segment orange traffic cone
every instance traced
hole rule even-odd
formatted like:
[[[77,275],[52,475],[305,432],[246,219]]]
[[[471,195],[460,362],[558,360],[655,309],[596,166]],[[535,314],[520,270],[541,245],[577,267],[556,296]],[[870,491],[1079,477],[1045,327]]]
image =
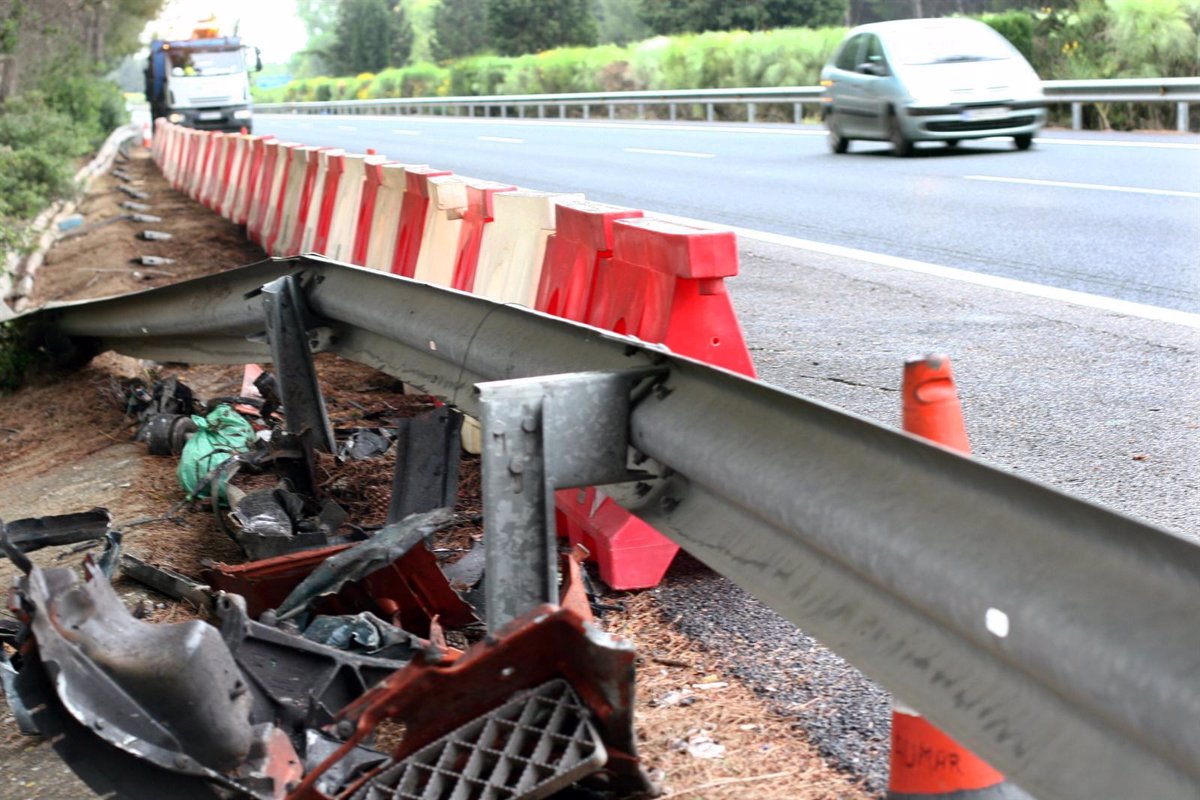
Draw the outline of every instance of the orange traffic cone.
[[[1031,796],[1005,779],[1004,775],[924,719],[915,711],[893,700],[892,742],[888,800],[1032,800]],[[903,430],[965,453],[971,451],[948,357],[939,354],[908,360],[905,364],[903,386]]]
[[[142,143],[143,147],[149,149],[152,144],[152,131],[150,121],[144,121],[142,125]]]

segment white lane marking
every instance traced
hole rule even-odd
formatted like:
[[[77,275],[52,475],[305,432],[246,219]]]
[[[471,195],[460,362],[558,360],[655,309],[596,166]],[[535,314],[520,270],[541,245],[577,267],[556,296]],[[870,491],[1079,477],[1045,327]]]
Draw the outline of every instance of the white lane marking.
[[[980,273],[842,246],[818,242],[772,233],[647,211],[645,216],[701,228],[731,231],[743,238],[807,250],[818,253],[857,260],[881,266],[909,271],[962,282],[1154,321],[1165,322],[1200,329],[1200,314],[1145,304]]]
[[[643,148],[626,147],[622,149],[626,152],[644,154],[673,156],[678,157],[701,158],[714,158],[716,154],[684,151],[667,150]]]
[[[422,135],[420,131],[415,130],[397,129],[392,129],[390,132],[394,134],[401,135],[418,136]]]
[[[477,139],[481,141],[497,142],[502,143],[524,143],[526,139],[518,138],[486,136],[478,136]]]
[[[1034,140],[1039,144],[1106,147],[1145,148],[1199,150],[1200,144],[1192,143],[1143,141],[1090,140],[1039,137]]]
[[[336,128],[337,130],[350,131],[356,131],[358,127],[354,126],[342,125],[337,125]]]
[[[965,175],[964,179],[981,181],[1061,188],[1069,188],[1139,194],[1200,199],[1200,192],[1132,187],[1096,184],[1059,181],[1042,180],[979,175]]]

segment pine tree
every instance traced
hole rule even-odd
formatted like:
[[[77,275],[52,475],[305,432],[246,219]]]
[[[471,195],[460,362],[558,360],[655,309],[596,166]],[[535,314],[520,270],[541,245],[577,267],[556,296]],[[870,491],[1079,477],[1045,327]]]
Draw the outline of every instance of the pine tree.
[[[441,61],[473,55],[488,49],[490,43],[487,24],[487,5],[477,0],[441,0],[434,17],[434,31],[433,54],[435,59]]]
[[[591,46],[597,42],[597,23],[591,12],[591,0],[488,0],[488,29],[494,48],[503,55],[518,55],[537,52],[561,46]]]

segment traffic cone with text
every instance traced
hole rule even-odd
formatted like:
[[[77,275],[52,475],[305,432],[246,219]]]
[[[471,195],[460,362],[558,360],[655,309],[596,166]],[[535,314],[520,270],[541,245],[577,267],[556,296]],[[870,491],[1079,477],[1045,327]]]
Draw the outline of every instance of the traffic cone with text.
[[[1007,780],[1004,775],[894,698],[888,800],[1032,800],[1031,796]],[[904,365],[902,429],[950,448],[969,454],[970,446],[948,357],[939,354],[909,359]]]

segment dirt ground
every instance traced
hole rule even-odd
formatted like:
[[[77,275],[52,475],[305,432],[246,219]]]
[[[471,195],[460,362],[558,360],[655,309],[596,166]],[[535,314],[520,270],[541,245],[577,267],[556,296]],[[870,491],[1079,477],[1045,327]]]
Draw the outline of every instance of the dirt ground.
[[[125,551],[195,577],[205,561],[244,562],[241,551],[219,531],[208,509],[181,508],[170,520],[162,518],[182,500],[173,458],[149,456],[142,444],[131,441],[134,427],[120,406],[122,380],[177,375],[201,397],[239,394],[242,367],[156,365],[106,353],[77,373],[35,376],[24,389],[0,400],[0,518],[9,520],[107,507],[124,533]],[[846,777],[825,765],[798,730],[722,669],[720,658],[671,628],[662,618],[651,593],[615,593],[604,601],[623,610],[607,613],[600,624],[639,646],[636,729],[644,763],[667,797],[712,800],[747,797],[810,800],[858,799],[871,796]],[[117,166],[131,173],[162,222],[148,226],[121,220],[58,243],[37,276],[32,297],[36,304],[104,296],[144,289],[260,260],[263,252],[245,240],[241,230],[167,186],[143,149],[135,147],[128,162]],[[93,797],[42,741],[20,736],[5,705],[0,717],[0,799]],[[318,370],[334,427],[352,427],[372,411],[406,416],[421,409],[424,399],[405,397],[395,379],[331,356],[320,356]],[[324,479],[357,524],[379,524],[386,509],[392,466],[387,458],[338,472],[331,466]],[[129,603],[140,605],[151,621],[169,622],[192,612],[123,578],[116,584]],[[80,207],[87,224],[125,213],[115,177],[103,176]],[[465,458],[459,512],[479,510],[477,463]],[[43,565],[79,564],[84,555],[60,547],[32,554]],[[173,234],[171,242],[143,242],[134,236],[147,226]],[[175,259],[175,264],[150,269],[130,262],[143,254]],[[8,586],[16,573],[10,562],[0,559],[0,584]],[[459,545],[480,535],[477,527],[457,531]]]

